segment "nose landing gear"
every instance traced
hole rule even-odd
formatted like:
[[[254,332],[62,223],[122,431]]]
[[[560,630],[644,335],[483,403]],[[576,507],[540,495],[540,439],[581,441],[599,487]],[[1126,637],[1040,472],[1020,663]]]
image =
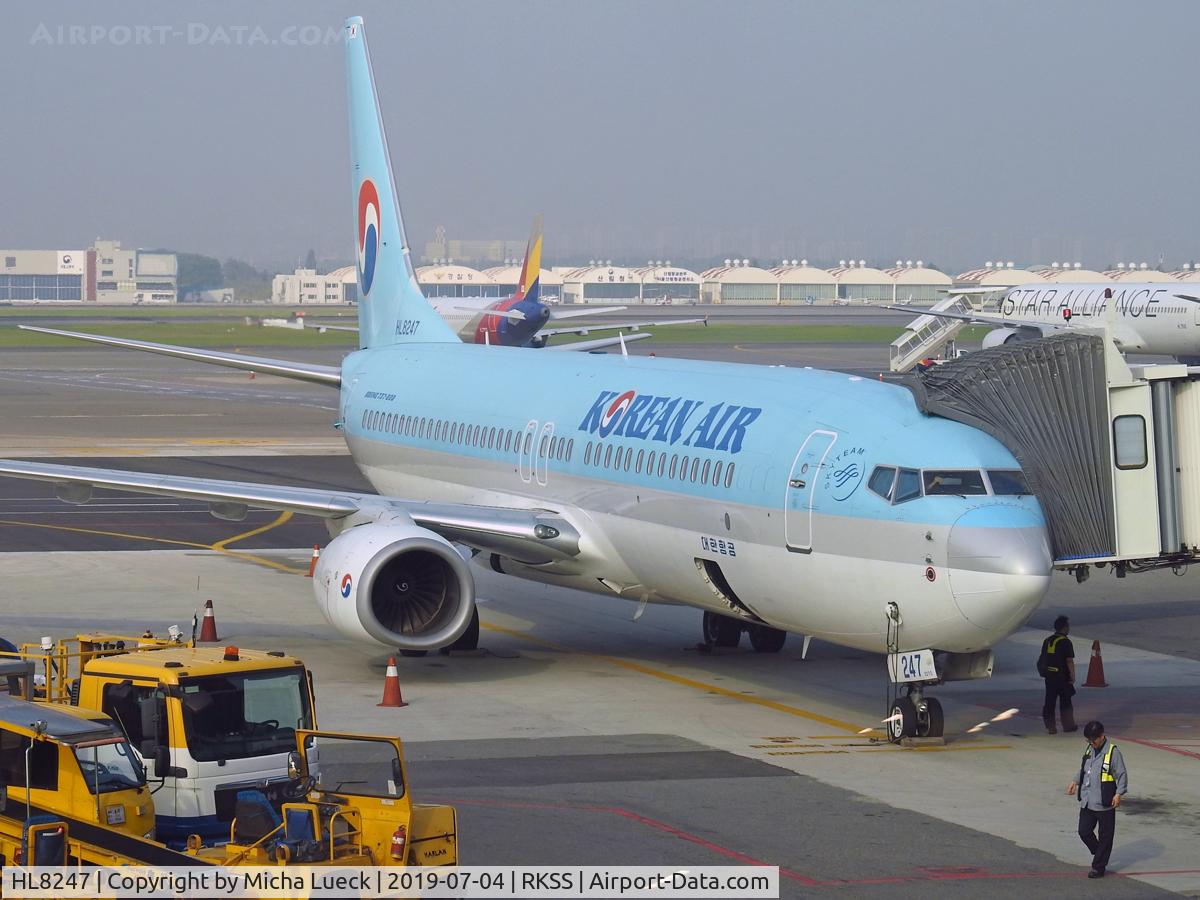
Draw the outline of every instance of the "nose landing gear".
[[[888,736],[891,741],[896,742],[906,737],[942,737],[944,733],[944,718],[941,704],[936,698],[923,696],[922,685],[910,685],[907,696],[899,697],[894,700],[891,707],[887,724]]]

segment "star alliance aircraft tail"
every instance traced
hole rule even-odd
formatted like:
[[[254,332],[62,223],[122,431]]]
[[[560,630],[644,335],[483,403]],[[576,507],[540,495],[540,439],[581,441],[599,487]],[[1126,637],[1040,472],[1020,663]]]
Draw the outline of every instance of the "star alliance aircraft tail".
[[[344,23],[353,197],[355,202],[360,346],[367,349],[400,343],[460,342],[455,333],[425,299],[417,281],[395,191],[387,144],[361,17],[351,17]]]

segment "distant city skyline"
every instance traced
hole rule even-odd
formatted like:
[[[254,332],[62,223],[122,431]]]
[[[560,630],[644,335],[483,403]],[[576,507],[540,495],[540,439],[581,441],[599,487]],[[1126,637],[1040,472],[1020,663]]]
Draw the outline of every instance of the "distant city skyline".
[[[1131,13],[1128,4],[965,3],[635,2],[313,2],[248,6],[222,3],[47,3],[8,7],[0,47],[7,213],[0,222],[0,247],[76,247],[110,236],[132,247],[169,247],[285,271],[311,247],[323,259],[352,259],[340,22],[361,13],[370,25],[375,65],[409,236],[418,251],[442,225],[451,239],[522,241],[534,213],[544,213],[548,259],[648,259],[863,259],[882,266],[917,257],[954,273],[1000,258],[1026,264],[1060,260],[1100,269],[1118,261],[1174,266],[1196,259],[1194,149],[1200,142],[1191,64],[1200,8],[1184,0],[1164,0]]]

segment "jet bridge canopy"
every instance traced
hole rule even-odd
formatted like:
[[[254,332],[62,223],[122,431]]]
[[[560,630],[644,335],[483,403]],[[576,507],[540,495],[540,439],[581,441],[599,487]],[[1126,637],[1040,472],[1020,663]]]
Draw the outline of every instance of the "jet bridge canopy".
[[[1036,341],[1027,341],[980,351],[921,373],[910,373],[904,380],[924,412],[962,422],[988,432],[1008,448],[1018,460],[1043,509],[1057,565],[1083,560],[1111,559],[1119,555],[1109,420],[1109,397],[1104,339],[1095,335],[1063,334]]]

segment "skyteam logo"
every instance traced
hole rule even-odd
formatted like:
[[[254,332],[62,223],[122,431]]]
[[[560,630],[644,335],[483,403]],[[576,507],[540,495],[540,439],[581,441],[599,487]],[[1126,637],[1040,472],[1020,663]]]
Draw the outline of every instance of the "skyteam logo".
[[[740,452],[749,426],[761,415],[761,408],[681,397],[640,394],[632,390],[619,391],[601,391],[579,425],[578,430],[604,438],[614,435],[626,438],[640,439],[733,453]]]
[[[363,181],[360,187],[358,202],[358,264],[361,287],[365,297],[371,290],[378,253],[380,234],[380,205],[376,187],[369,178]]]
[[[619,424],[636,397],[636,393],[632,391],[626,391],[617,397],[606,410],[599,423],[597,431],[601,438],[606,437]]]
[[[348,598],[352,590],[352,576],[348,573],[342,577],[340,591],[343,598]]]

